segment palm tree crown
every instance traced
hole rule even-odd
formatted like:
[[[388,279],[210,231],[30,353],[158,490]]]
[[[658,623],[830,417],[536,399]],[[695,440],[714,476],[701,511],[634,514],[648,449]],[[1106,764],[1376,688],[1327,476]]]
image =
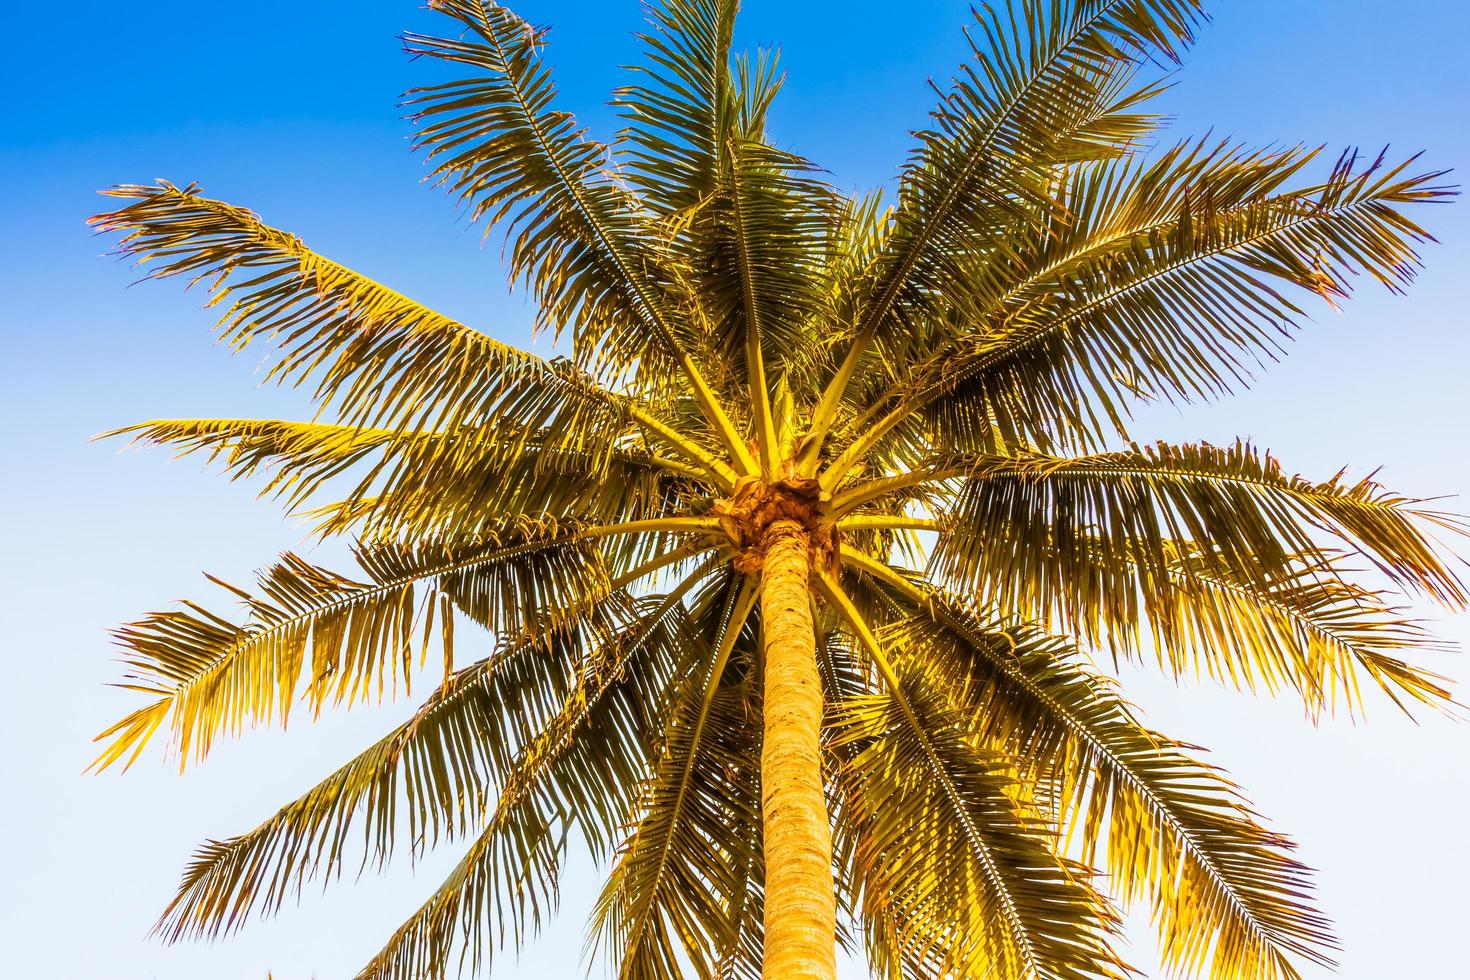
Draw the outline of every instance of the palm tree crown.
[[[1399,290],[1418,266],[1414,205],[1443,197],[1437,174],[1349,152],[1312,181],[1314,151],[1154,139],[1155,66],[1178,60],[1205,16],[1195,0],[995,0],[973,16],[973,50],[906,161],[894,201],[842,197],[811,163],[769,141],[765,118],[782,80],[774,55],[731,53],[736,0],[665,0],[650,7],[645,59],[613,99],[627,126],[605,146],[558,109],[538,30],[489,0],[432,0],[452,28],[406,39],[408,52],[444,66],[444,80],[408,94],[418,141],[439,183],[478,220],[503,228],[512,276],[535,295],[541,325],[570,338],[570,357],[545,360],[451,320],[312,251],[297,238],[187,185],[118,186],[119,207],[92,220],[154,274],[206,282],[229,344],[276,347],[272,378],[313,387],[327,421],[160,420],[119,431],[214,459],[313,515],[321,534],[351,536],[360,570],[340,575],[287,553],[248,589],[220,583],[245,606],[238,619],[189,603],[120,628],[130,687],[148,700],[102,735],[101,767],[132,760],[160,730],[183,762],[202,758],[217,737],[280,718],[299,696],[314,708],[371,698],[443,658],[443,677],[411,719],[250,831],[200,848],[157,928],[168,938],[226,933],[356,859],[457,840],[465,857],[359,975],[362,980],[441,978],[522,940],[550,912],[565,851],[579,841],[612,867],[594,916],[600,946],[624,977],[831,977],[834,944],[861,947],[883,977],[1123,978],[1115,902],[1147,902],[1168,964],[1216,978],[1293,978],[1297,962],[1328,963],[1335,943],[1285,838],[1259,824],[1233,784],[1181,744],[1142,726],[1093,656],[1141,659],[1250,690],[1293,690],[1313,714],[1358,706],[1364,684],[1406,705],[1447,703],[1439,680],[1401,657],[1431,641],[1393,602],[1345,576],[1354,555],[1406,591],[1458,607],[1467,597],[1435,535],[1462,525],[1370,480],[1295,478],[1254,445],[1138,445],[1125,430],[1137,399],[1207,400],[1244,384],[1289,338],[1305,290],[1333,302],[1357,275]],[[494,633],[488,657],[468,655],[464,622]]]

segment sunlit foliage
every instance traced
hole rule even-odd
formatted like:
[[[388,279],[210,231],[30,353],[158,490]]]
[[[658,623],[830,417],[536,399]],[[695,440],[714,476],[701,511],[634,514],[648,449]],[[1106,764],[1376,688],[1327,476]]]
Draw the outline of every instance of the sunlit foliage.
[[[151,421],[117,433],[209,458],[354,544],[358,569],[332,572],[288,553],[246,587],[219,583],[240,608],[231,616],[192,602],[121,627],[128,686],[145,700],[103,735],[99,767],[132,762],[151,739],[192,764],[218,739],[308,709],[350,706],[443,674],[411,719],[254,828],[201,847],[158,925],[166,938],[222,935],[293,900],[307,883],[439,844],[462,849],[460,864],[362,970],[360,980],[421,980],[484,967],[550,916],[568,849],[584,845],[610,869],[593,924],[598,946],[627,978],[758,976],[762,944],[760,577],[739,517],[764,492],[802,503],[822,552],[811,583],[826,715],[825,749],[842,941],[887,977],[1121,978],[1119,902],[1148,907],[1169,965],[1215,978],[1294,978],[1297,964],[1329,962],[1335,943],[1288,840],[1262,824],[1234,784],[1190,747],[1144,727],[1106,672],[1124,658],[1254,691],[1299,695],[1309,714],[1360,709],[1376,689],[1408,708],[1446,704],[1443,683],[1412,660],[1431,643],[1394,597],[1352,580],[1353,567],[1455,608],[1467,599],[1440,540],[1463,525],[1370,479],[1293,477],[1259,447],[1135,443],[1128,413],[1141,399],[1204,400],[1238,389],[1285,350],[1306,303],[1342,301],[1355,281],[1402,289],[1417,269],[1421,206],[1447,193],[1413,161],[1162,137],[1148,103],[1206,19],[1194,0],[992,0],[968,25],[974,56],[945,88],[889,199],[847,199],[766,130],[783,77],[773,53],[734,54],[735,0],[665,0],[650,7],[644,58],[613,99],[627,126],[602,144],[559,108],[541,31],[489,1],[433,0],[444,34],[404,39],[431,80],[405,99],[434,180],[475,219],[504,233],[510,270],[570,354],[550,361],[510,346],[361,276],[192,184],[121,185],[94,224],[151,274],[200,284],[231,347],[272,349],[271,379],[308,388],[322,408],[313,421],[205,419]]]

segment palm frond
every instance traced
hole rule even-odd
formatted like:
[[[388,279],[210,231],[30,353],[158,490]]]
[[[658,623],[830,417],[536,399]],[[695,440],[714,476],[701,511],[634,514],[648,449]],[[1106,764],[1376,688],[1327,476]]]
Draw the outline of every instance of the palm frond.
[[[99,232],[124,232],[117,250],[140,263],[159,263],[148,278],[182,275],[208,286],[211,306],[227,304],[219,325],[221,338],[237,351],[262,338],[280,349],[267,378],[294,384],[316,377],[315,395],[347,424],[415,431],[504,421],[516,426],[538,428],[556,423],[587,434],[608,427],[624,432],[626,412],[616,399],[572,366],[544,361],[452,320],[308,249],[299,238],[264,224],[253,212],[201,196],[197,184],[181,188],[162,181],[153,186],[122,185],[104,193],[132,203],[90,219]]]
[[[95,438],[127,437],[138,446],[167,446],[175,449],[174,459],[202,453],[210,464],[218,462],[232,479],[249,479],[263,472],[269,476],[260,493],[281,498],[292,508],[309,497],[324,483],[354,471],[354,466],[415,441],[435,439],[433,435],[402,433],[387,429],[314,422],[260,419],[198,418],[194,419],[157,419],[103,432]]]
[[[656,517],[682,494],[705,492],[702,473],[685,463],[652,452],[637,443],[578,445],[578,430],[552,429],[523,432],[508,426],[464,428],[439,432],[405,432],[312,422],[242,419],[160,419],[108,432],[102,436],[131,436],[135,443],[176,447],[176,458],[199,452],[211,462],[220,461],[233,479],[269,473],[261,493],[281,498],[292,508],[317,498],[340,479],[347,495],[315,509],[326,532],[354,531],[367,535],[392,529],[395,534],[469,532],[490,522],[549,513],[575,515],[585,521],[606,524]]]
[[[1176,677],[1193,672],[1246,691],[1293,689],[1313,718],[1342,706],[1355,715],[1364,709],[1363,685],[1377,687],[1406,712],[1416,703],[1447,710],[1451,702],[1446,679],[1402,659],[1405,653],[1445,651],[1449,648],[1393,603],[1391,595],[1354,584],[1339,554],[1319,552],[1293,556],[1288,567],[1262,580],[1236,575],[1223,562],[1204,556],[1198,546],[1173,544],[1168,549],[1176,556],[1167,592],[1132,591],[1104,570],[1091,582],[1063,584],[1055,579],[1046,584],[1069,590],[1068,597],[1034,595],[1030,614],[1041,623],[1056,618],[1062,627],[1086,637],[1091,644],[1138,657],[1152,656]],[[1108,588],[1108,593],[1090,593],[1093,588]],[[1045,614],[1065,610],[1059,618]]]
[[[617,103],[630,124],[619,146],[628,160],[629,178],[670,228],[669,244],[699,297],[712,336],[705,340],[729,377],[715,376],[715,388],[743,382],[748,391],[752,420],[767,473],[775,466],[767,359],[802,349],[799,339],[817,313],[825,235],[832,224],[833,192],[811,176],[815,168],[799,157],[771,146],[765,139],[765,113],[780,84],[774,54],[731,60],[731,40],[737,4],[728,0],[659,3],[649,9],[655,31],[642,37],[647,49],[639,83],[620,91]]]
[[[1415,248],[1429,236],[1406,209],[1445,197],[1439,172],[1411,173],[1412,160],[1389,166],[1381,157],[1360,168],[1352,151],[1341,158],[1326,182],[1300,190],[1268,194],[1272,184],[1304,162],[1292,154],[1254,158],[1255,166],[1219,166],[1180,186],[1177,179],[1191,177],[1188,162],[1180,174],[1163,176],[1177,192],[1175,219],[1102,244],[1050,269],[1043,281],[1024,287],[975,331],[921,370],[904,393],[900,412],[920,409],[928,425],[957,448],[968,443],[968,432],[998,428],[1010,444],[1055,439],[1086,445],[1123,429],[1130,406],[1141,398],[1210,399],[1247,384],[1260,366],[1276,359],[1304,311],[1279,286],[1296,286],[1332,302],[1347,296],[1357,275],[1399,291],[1411,280],[1420,262]]]
[[[1336,555],[1301,555],[1294,570],[1262,586],[1252,581],[1233,578],[1215,562],[1201,561],[1187,549],[1181,549],[1181,563],[1194,566],[1180,573],[1181,588],[1157,602],[1145,597],[1156,636],[1155,647],[1170,658],[1172,672],[1182,674],[1189,654],[1204,661],[1203,670],[1217,680],[1253,690],[1257,677],[1268,691],[1287,683],[1299,692],[1311,714],[1334,711],[1340,698],[1348,711],[1361,711],[1363,679],[1378,687],[1406,712],[1413,701],[1446,710],[1451,702],[1446,679],[1402,659],[1402,653],[1449,650],[1385,593],[1352,584]],[[1126,638],[1125,630],[1113,628],[1109,635]]]
[[[753,793],[749,750],[755,735],[747,709],[749,683],[726,677],[728,665],[759,593],[753,581],[748,579],[735,595],[712,662],[686,679],[676,698],[662,754],[640,801],[640,815],[599,898],[594,916],[599,939],[619,967],[620,976],[632,978],[677,978],[689,962],[699,976],[715,976],[717,959],[735,945],[743,917],[731,918],[731,908],[746,896],[750,866],[758,861],[759,838],[736,839],[730,830],[758,823],[759,797]]]
[[[410,719],[248,833],[204,844],[193,856],[177,893],[155,929],[170,942],[192,936],[220,936],[238,929],[252,914],[272,915],[312,879],[337,877],[352,852],[354,835],[360,833],[364,863],[385,864],[400,833],[417,849],[462,835],[494,767],[493,762],[529,733],[512,731],[506,713],[534,715],[530,707],[559,703],[576,662],[563,648],[567,637],[557,637],[549,644],[522,642],[450,675]]]
[[[1340,473],[1324,483],[1284,474],[1275,458],[1242,441],[1227,449],[1204,444],[1137,446],[1123,452],[1068,458],[1028,454],[979,458],[956,495],[932,565],[943,580],[980,591],[1007,608],[1019,608],[1029,588],[1040,602],[1059,591],[1046,583],[1054,576],[1078,584],[1096,581],[1101,568],[1115,571],[1105,589],[1114,602],[1141,588],[1146,594],[1168,595],[1174,577],[1206,561],[1233,579],[1252,580],[1265,589],[1291,572],[1293,556],[1315,551],[1323,538],[1343,541],[1397,583],[1454,606],[1465,602],[1464,588],[1433,532],[1464,533],[1459,519],[1425,508],[1424,502],[1393,493],[1369,477],[1350,482]],[[1209,542],[1193,564],[1179,566],[1170,548],[1177,541]],[[1090,594],[1085,591],[1066,600],[1075,614]]]
[[[902,378],[896,367],[911,360],[906,349],[930,345],[922,326],[940,321],[971,292],[968,279],[979,256],[1004,256],[1017,231],[1041,231],[1035,207],[1045,201],[1055,167],[1075,160],[1114,157],[1151,128],[1152,120],[1134,111],[1155,89],[1128,86],[1138,60],[1157,55],[1175,59],[1203,16],[1197,0],[1021,0],[976,10],[976,27],[988,43],[972,43],[975,55],[934,112],[935,128],[925,133],[906,168],[891,232],[860,289],[865,297],[851,329],[852,342],[816,413],[818,428],[832,424],[849,381],[873,340],[883,355],[873,359],[873,369]]]
[[[1084,860],[1100,858],[1118,899],[1149,898],[1167,962],[1187,973],[1208,969],[1210,977],[1296,978],[1288,953],[1325,964],[1336,945],[1325,919],[1311,906],[1308,871],[1290,856],[1290,841],[1261,827],[1233,784],[1213,768],[1189,758],[1187,747],[1143,728],[1106,682],[1088,673],[1067,643],[1031,629],[986,617],[971,604],[908,579],[880,563],[852,557],[853,568],[908,600],[907,613],[886,626],[880,637],[904,658],[911,658],[948,679],[944,689],[968,709],[986,742],[1011,750],[1051,802],[1060,825],[1076,827]]]
[[[424,656],[436,613],[457,610],[472,621],[497,632],[541,634],[557,622],[559,611],[606,591],[610,578],[597,544],[574,525],[519,520],[471,540],[431,539],[408,545],[385,542],[360,546],[356,556],[368,578],[360,582],[317,567],[290,553],[260,576],[256,595],[219,583],[242,599],[249,615],[244,623],[232,622],[188,601],[182,610],[155,613],[116,632],[130,670],[125,686],[154,698],[97,737],[108,744],[94,765],[102,769],[127,756],[129,764],[165,722],[182,765],[205,756],[215,737],[279,716],[283,724],[305,673],[309,700],[317,709],[329,701],[352,703],[391,682],[408,684],[416,649]]]
[[[615,92],[614,103],[627,125],[615,147],[629,180],[651,212],[663,218],[694,208],[715,192],[719,178],[720,156],[727,140],[738,131],[740,100],[730,69],[737,0],[670,0],[646,5],[651,30],[637,36],[644,46],[643,59],[630,67],[636,80]]]
[[[1046,302],[1079,270],[1102,265],[1110,258],[1130,255],[1142,242],[1178,235],[1180,222],[1199,226],[1277,194],[1318,156],[1319,151],[1300,148],[1256,149],[1225,139],[1182,140],[1153,156],[1136,155],[1075,165],[1059,175],[1055,209],[1045,234],[1023,244],[1016,264],[985,268],[986,275],[973,281],[977,291],[971,306],[1011,320]],[[1312,193],[1312,188],[1287,194]]]
[[[834,776],[829,802],[832,809],[834,875],[843,918],[839,918],[839,933],[846,917],[862,932],[864,951],[872,976],[886,980],[938,976],[930,968],[945,957],[939,946],[916,950],[910,943],[907,949],[893,904],[881,900],[882,888],[865,889],[864,870],[857,857],[865,842],[862,814],[850,818],[843,812],[851,789],[846,778],[860,745],[833,738],[834,728],[825,723],[824,749],[829,753]],[[814,605],[814,620],[817,624],[817,660],[826,706],[854,703],[873,692],[880,679],[874,678],[873,665],[855,652],[852,636],[843,630],[843,618],[833,607]],[[853,604],[861,609],[861,591]],[[843,945],[851,954],[855,948],[849,943]]]
[[[758,433],[769,446],[766,469],[773,471],[779,454],[773,420],[769,420],[770,377],[788,377],[804,357],[803,348],[818,342],[829,247],[827,240],[835,224],[832,191],[810,175],[815,168],[806,161],[768,145],[762,138],[745,137],[728,141],[718,206],[703,213],[696,227],[708,236],[699,252],[700,267],[721,273],[718,286],[707,277],[705,293],[721,303],[726,315],[716,318],[717,342],[735,364],[742,349],[749,398],[763,415]]]
[[[857,854],[868,902],[893,906],[906,955],[921,962],[941,952],[940,969],[960,976],[996,975],[1035,978],[1123,977],[1126,971],[1107,942],[1118,923],[1114,912],[1088,884],[1086,871],[1056,854],[1048,826],[1017,803],[1015,771],[1008,756],[979,748],[964,738],[964,720],[949,707],[935,677],[918,670],[916,660],[892,658],[837,581],[823,572],[818,585],[884,679],[885,690],[834,707],[839,740],[861,747],[851,764],[844,768],[843,818],[859,821]]]
[[[694,308],[678,295],[680,285],[663,263],[637,201],[606,169],[607,147],[588,138],[568,113],[554,109],[555,85],[539,54],[545,35],[491,0],[433,0],[430,6],[458,23],[466,33],[455,39],[412,34],[405,37],[409,53],[459,65],[484,74],[412,90],[407,97],[418,127],[417,146],[426,152],[436,178],[469,207],[472,217],[507,226],[512,276],[534,289],[542,324],[571,328],[579,362],[618,377],[636,365],[641,378],[661,374],[657,384],[662,393],[681,375],[723,446],[751,472],[754,461],[691,355],[697,335],[687,323]]]
[[[485,942],[492,931],[498,945],[520,946],[555,905],[561,862],[568,837],[576,831],[598,851],[621,826],[662,739],[671,689],[709,655],[696,621],[706,620],[717,596],[728,592],[726,577],[709,575],[715,564],[706,562],[666,595],[640,600],[630,627],[599,651],[593,669],[585,670],[559,708],[521,749],[485,825],[449,876],[358,975],[358,980],[437,980],[450,974],[455,946],[460,947],[459,967],[476,971],[487,965],[493,948]],[[702,582],[706,583],[687,612],[682,597]]]
[[[1299,172],[1316,154],[1308,150],[1252,151],[1229,140],[1179,142],[1151,160],[1134,155],[1071,166],[1059,174],[1050,204],[1037,212],[1038,233],[1018,237],[1003,255],[981,257],[965,275],[969,321],[952,317],[927,360],[935,363],[1023,319],[1040,319],[1076,292],[1079,273],[1130,260],[1134,252],[1158,240],[1177,236],[1180,222],[1216,222],[1218,217],[1261,202]],[[972,425],[962,433],[962,443],[990,450],[1023,438],[1007,417],[971,404]],[[913,392],[913,378],[904,375],[881,394],[862,394],[867,409],[847,424],[846,430],[855,433],[894,408],[898,399]],[[1068,416],[1060,435],[1083,442],[1095,425]],[[1052,434],[1029,429],[1025,437],[1034,445],[1045,445]],[[1088,405],[1068,403],[1059,406],[1066,413],[1088,412]]]
[[[471,437],[456,454],[430,446],[403,454],[380,478],[376,487],[361,486],[347,498],[317,510],[324,529],[334,532],[361,528],[363,533],[467,534],[508,519],[549,514],[571,515],[588,524],[612,525],[650,520],[672,513],[685,513],[713,492],[706,475],[640,447],[566,448],[562,431],[522,433],[500,431],[501,440]]]

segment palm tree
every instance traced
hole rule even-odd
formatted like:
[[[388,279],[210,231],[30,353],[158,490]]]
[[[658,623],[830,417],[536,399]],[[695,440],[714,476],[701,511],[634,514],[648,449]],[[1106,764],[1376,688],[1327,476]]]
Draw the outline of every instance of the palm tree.
[[[444,64],[447,79],[409,94],[419,144],[440,183],[478,220],[504,227],[511,272],[537,299],[541,326],[570,337],[568,359],[542,359],[460,324],[326,258],[249,212],[169,183],[108,190],[125,203],[92,221],[153,274],[205,282],[231,346],[274,345],[273,379],[312,386],[324,414],[314,421],[158,420],[119,431],[214,459],[354,542],[359,571],[340,575],[288,553],[249,589],[219,583],[245,606],[239,619],[191,603],[121,627],[130,687],[148,700],[104,733],[98,767],[131,761],[161,729],[182,763],[203,758],[217,737],[286,716],[299,695],[313,710],[378,697],[443,660],[443,678],[409,720],[251,831],[201,847],[157,927],[167,939],[226,933],[354,861],[461,840],[464,859],[359,974],[365,980],[437,978],[523,940],[553,909],[564,855],[581,843],[612,868],[594,914],[602,949],[625,977],[834,977],[836,944],[861,948],[886,977],[1122,978],[1114,901],[1148,903],[1169,965],[1219,978],[1294,978],[1296,963],[1328,963],[1335,943],[1285,838],[1261,825],[1231,782],[1181,744],[1142,726],[1094,655],[1136,659],[1254,691],[1294,691],[1312,714],[1359,707],[1365,685],[1408,707],[1448,703],[1440,681],[1402,657],[1432,642],[1389,593],[1353,583],[1354,555],[1400,589],[1459,607],[1467,597],[1435,535],[1463,525],[1371,480],[1295,478],[1254,445],[1139,445],[1126,432],[1139,399],[1206,400],[1243,385],[1290,337],[1303,289],[1333,302],[1360,276],[1397,290],[1411,278],[1425,233],[1408,212],[1447,193],[1434,173],[1350,153],[1314,172],[1315,151],[1152,139],[1156,67],[1177,60],[1204,16],[1194,0],[1013,0],[975,13],[974,52],[918,137],[892,204],[840,196],[810,163],[769,141],[765,117],[782,79],[774,55],[733,56],[734,0],[667,0],[651,9],[645,59],[614,100],[627,125],[609,147],[558,110],[539,31],[489,1],[433,0],[452,36],[407,36],[408,52]],[[489,656],[469,658],[464,623],[493,633]]]

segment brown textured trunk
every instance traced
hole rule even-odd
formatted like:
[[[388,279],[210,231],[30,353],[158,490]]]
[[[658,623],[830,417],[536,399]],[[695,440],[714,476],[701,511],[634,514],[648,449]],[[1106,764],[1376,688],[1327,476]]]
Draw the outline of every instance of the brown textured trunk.
[[[778,519],[767,526],[763,538],[761,608],[764,633],[764,737],[761,775],[765,865],[764,950],[763,977],[767,980],[835,980],[835,898],[831,837],[822,779],[820,737],[822,698],[811,609],[809,539],[800,522]]]

